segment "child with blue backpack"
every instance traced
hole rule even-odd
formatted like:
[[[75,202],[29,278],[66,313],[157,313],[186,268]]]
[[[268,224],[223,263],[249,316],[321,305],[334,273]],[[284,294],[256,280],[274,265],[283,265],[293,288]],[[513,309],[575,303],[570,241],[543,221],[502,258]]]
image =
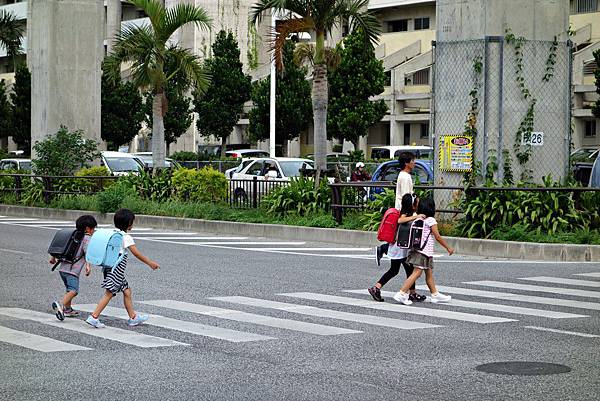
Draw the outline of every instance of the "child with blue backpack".
[[[76,317],[80,313],[72,308],[72,301],[78,295],[79,289],[79,279],[81,272],[85,266],[85,273],[87,277],[90,273],[90,266],[85,260],[85,255],[90,238],[97,226],[97,222],[93,216],[89,215],[83,215],[77,219],[75,224],[77,230],[85,234],[77,251],[72,264],[61,259],[59,266],[59,274],[65,286],[66,291],[62,299],[62,302],[54,301],[51,306],[56,316],[59,320],[63,321],[65,317]],[[54,256],[49,259],[49,264],[56,264],[58,259]]]
[[[87,323],[96,328],[101,328],[106,326],[98,320],[100,315],[112,298],[120,292],[123,292],[123,302],[129,316],[127,323],[130,326],[136,326],[144,322],[148,319],[148,315],[139,314],[134,311],[133,304],[132,292],[125,277],[125,271],[127,264],[128,251],[130,252],[138,259],[154,270],[159,269],[159,264],[143,255],[136,247],[134,239],[128,232],[132,229],[135,218],[134,213],[127,209],[119,209],[114,216],[114,224],[116,228],[122,232],[122,241],[119,256],[119,263],[113,268],[103,268],[104,280],[101,287],[105,289],[104,294],[91,315],[86,320]]]

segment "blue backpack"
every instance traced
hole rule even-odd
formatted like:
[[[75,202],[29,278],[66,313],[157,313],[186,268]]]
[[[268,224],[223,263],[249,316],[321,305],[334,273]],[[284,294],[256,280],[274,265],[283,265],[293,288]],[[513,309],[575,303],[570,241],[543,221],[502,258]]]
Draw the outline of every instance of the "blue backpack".
[[[120,253],[124,233],[120,230],[116,229],[96,229],[91,238],[88,245],[86,255],[86,261],[93,265],[99,266],[103,268],[109,268],[114,269],[121,261],[124,257]]]

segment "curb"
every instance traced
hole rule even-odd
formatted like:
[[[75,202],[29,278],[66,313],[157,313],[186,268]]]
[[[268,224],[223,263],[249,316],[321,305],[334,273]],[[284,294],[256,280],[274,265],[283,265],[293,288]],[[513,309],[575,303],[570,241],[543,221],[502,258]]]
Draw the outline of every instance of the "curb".
[[[136,223],[154,228],[191,230],[225,234],[245,235],[259,237],[266,237],[315,242],[324,242],[360,246],[375,246],[380,244],[374,232],[369,232],[352,230],[251,223],[244,223],[174,217],[142,215],[136,215]],[[454,237],[445,237],[446,241],[454,248],[457,254],[541,261],[600,262],[600,245],[551,244],[518,242],[480,239],[470,239]],[[57,219],[74,220],[85,212],[94,215],[99,223],[112,224],[112,214],[105,214],[93,212],[7,205],[0,205],[0,213],[10,215]]]

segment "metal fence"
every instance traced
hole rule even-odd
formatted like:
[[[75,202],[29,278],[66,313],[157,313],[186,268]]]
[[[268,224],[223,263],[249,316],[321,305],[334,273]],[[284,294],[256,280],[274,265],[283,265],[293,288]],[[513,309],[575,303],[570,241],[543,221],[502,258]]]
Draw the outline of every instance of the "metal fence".
[[[483,40],[452,42],[436,42],[434,49],[434,68],[432,112],[433,141],[436,152],[434,161],[435,185],[461,185],[463,178],[463,173],[443,170],[440,165],[440,156],[446,135],[460,135],[468,131],[469,120],[476,130],[473,152],[475,162],[481,162],[481,171],[485,173],[488,167],[499,166],[494,175],[495,182],[501,183],[511,171],[515,182],[521,179],[531,182],[540,182],[543,176],[551,175],[555,180],[568,176],[571,127],[570,122],[571,42],[559,42],[524,40],[507,33],[507,37],[489,37]]]
[[[230,207],[243,208],[257,208],[260,204],[265,196],[275,189],[284,186],[289,185],[289,181],[275,178],[264,180],[259,180],[257,176],[250,179],[229,179],[229,194],[228,198]]]

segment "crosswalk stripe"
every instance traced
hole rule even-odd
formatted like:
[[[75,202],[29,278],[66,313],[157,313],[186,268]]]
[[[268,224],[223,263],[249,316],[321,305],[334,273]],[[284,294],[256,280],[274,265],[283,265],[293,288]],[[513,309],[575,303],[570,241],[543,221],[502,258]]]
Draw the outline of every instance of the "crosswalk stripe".
[[[34,225],[38,224],[43,225],[71,225],[75,228],[75,221],[53,221],[40,220],[36,221],[25,221],[19,222],[20,224],[29,225]]]
[[[259,299],[240,296],[229,296],[227,297],[216,297],[210,298],[216,300],[238,304],[257,307],[280,310],[286,312],[318,317],[335,319],[359,323],[407,330],[412,329],[432,328],[441,326],[425,323],[421,323],[398,319],[346,312],[319,308],[310,306]]]
[[[136,238],[141,239],[169,240],[179,240],[177,241],[184,240],[221,240],[225,241],[226,240],[243,240],[248,238],[246,237],[207,237],[195,236],[191,237],[181,236],[183,237],[177,236],[158,236],[154,237],[154,236],[150,237],[148,236],[140,237],[136,235]]]
[[[190,303],[173,300],[156,300],[154,301],[142,301],[141,303],[210,316],[217,318],[249,323],[290,330],[325,336],[330,335],[361,333],[361,331],[347,329],[324,325],[272,317],[209,306]]]
[[[491,287],[510,289],[526,291],[541,292],[551,293],[563,295],[567,295],[594,298],[600,298],[600,292],[565,288],[530,285],[493,281],[485,281],[464,282],[467,284]]]
[[[40,221],[39,219],[27,218],[9,218],[7,219],[0,219],[0,223],[7,223],[9,224],[13,222],[17,222],[36,221]]]
[[[574,275],[590,277],[600,278],[600,272],[594,272],[590,273],[582,273],[576,274]]]
[[[275,338],[262,335],[206,325],[198,323],[179,320],[158,315],[149,314],[149,320],[144,323],[146,325],[154,326],[183,332],[197,335],[219,339],[237,343],[244,342],[266,340],[270,340]],[[125,319],[129,318],[125,309],[111,307],[107,307],[102,313],[102,315]],[[90,304],[79,305],[80,310],[91,312],[95,309],[96,305]]]
[[[537,296],[498,292],[447,286],[437,286],[440,292],[445,293],[465,295],[477,297],[497,299],[519,302],[533,303],[576,308],[594,310],[600,310],[600,303],[573,300],[549,298]],[[418,289],[424,290],[428,288],[424,284],[416,287]]]
[[[235,241],[211,242],[183,242],[171,241],[169,242],[177,244],[196,245],[267,245],[265,246],[272,245],[302,245],[306,242],[278,241],[251,241],[247,242]],[[224,240],[228,240],[228,238],[224,238]]]
[[[412,306],[408,306],[397,304],[381,303],[370,300],[366,300],[354,298],[342,297],[332,295],[311,293],[302,292],[294,293],[280,294],[280,295],[297,298],[313,300],[323,302],[328,302],[361,307],[378,310],[427,316],[478,323],[484,324],[489,323],[499,323],[517,321],[514,319],[508,319],[506,318],[449,311]]]
[[[528,277],[518,278],[521,280],[534,281],[550,283],[563,284],[568,285],[583,286],[600,288],[600,281],[582,280],[562,278],[556,277],[539,276],[535,277]]]
[[[600,337],[600,335],[589,334],[587,333],[576,332],[561,330],[549,328],[533,326],[525,326],[525,328],[532,329],[540,331],[544,331],[562,334],[573,335],[581,337],[593,338],[597,338]]]
[[[136,236],[156,235],[167,235],[171,236],[184,235],[188,236],[192,235],[196,235],[198,233],[192,232],[156,232],[146,231],[144,232],[140,232],[134,233],[132,234]]]
[[[493,304],[453,299],[448,303],[441,303],[438,305],[453,307],[460,307],[495,311],[523,315],[527,315],[543,317],[555,319],[570,318],[575,318],[590,317],[585,315],[560,312],[556,312],[545,310],[511,306],[507,305]],[[343,292],[361,294],[368,294],[367,290],[361,289],[363,290],[347,290]],[[382,296],[392,297],[395,292],[385,291],[381,291]]]
[[[46,352],[76,351],[85,350],[93,350],[90,348],[64,342],[50,338],[15,330],[0,326],[0,342],[8,343],[37,351]]]
[[[293,248],[289,248],[284,247],[280,248],[262,248],[260,249],[267,250],[292,251],[309,251],[342,252],[364,252],[370,250],[367,248],[333,248],[317,247],[311,248],[305,247],[299,248],[297,247]],[[372,255],[356,255],[352,254],[352,256],[370,256],[372,259]]]
[[[102,338],[144,348],[183,345],[187,344],[167,339],[147,335],[133,331],[120,329],[111,327],[107,327],[100,329],[95,329],[79,319],[67,319],[61,322],[57,320],[54,316],[49,314],[20,308],[0,308],[0,314],[18,319],[29,320],[39,323]]]

